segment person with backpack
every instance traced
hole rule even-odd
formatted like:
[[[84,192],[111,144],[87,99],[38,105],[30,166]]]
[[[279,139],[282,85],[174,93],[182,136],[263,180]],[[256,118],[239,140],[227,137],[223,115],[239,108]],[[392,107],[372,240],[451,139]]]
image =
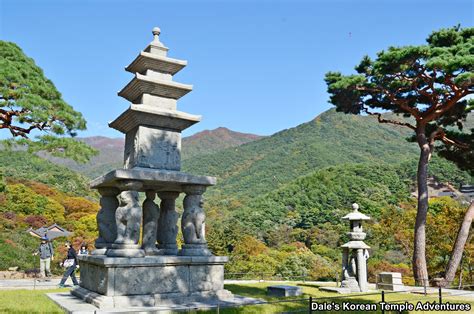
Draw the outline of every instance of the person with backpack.
[[[74,286],[80,285],[79,284],[75,276],[75,271],[78,266],[77,261],[77,256],[76,252],[72,246],[70,242],[66,242],[64,246],[68,249],[67,254],[67,258],[61,263],[64,268],[66,268],[66,270],[60,282],[59,287],[63,288],[66,281],[68,277],[71,277]]]
[[[41,278],[37,281],[50,281],[51,276],[51,272],[50,265],[54,258],[54,250],[52,244],[46,236],[42,236],[41,239],[41,243],[38,248],[38,249],[33,255],[40,255],[40,274]]]

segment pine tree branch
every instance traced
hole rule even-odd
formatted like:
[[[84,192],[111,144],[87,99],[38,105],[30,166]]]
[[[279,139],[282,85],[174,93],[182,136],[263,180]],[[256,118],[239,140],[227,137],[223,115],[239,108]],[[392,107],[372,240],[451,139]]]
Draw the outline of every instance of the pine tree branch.
[[[396,105],[400,108],[404,110],[408,113],[412,114],[414,118],[418,120],[419,119],[421,114],[419,110],[416,108],[409,107],[407,104],[408,103],[407,100],[403,99],[397,99],[396,96],[391,93],[387,92],[385,92],[385,95],[390,99],[392,103]]]
[[[439,127],[439,128],[430,134],[429,140],[429,144],[432,152],[434,148],[435,141],[438,140],[442,141],[445,144],[449,146],[455,146],[461,149],[468,149],[470,146],[466,143],[459,141],[455,139],[450,139],[446,134],[443,128]]]
[[[8,129],[10,132],[14,137],[19,136],[24,138],[28,138],[28,134],[34,129],[38,129],[43,131],[45,127],[45,125],[41,123],[35,123],[31,125],[27,128],[19,127],[21,126],[16,126],[11,124],[11,119],[10,121],[6,121],[0,117],[0,118],[3,122],[4,123],[0,123],[0,129]]]
[[[456,146],[457,147],[464,150],[470,148],[470,146],[466,143],[453,139],[448,138],[445,134],[440,140],[445,144],[448,145]]]
[[[398,106],[406,112],[411,114],[417,119],[419,118],[421,113],[420,112],[417,108],[412,108],[407,105],[407,101],[403,99],[397,99],[395,95],[383,89],[364,87],[366,86],[356,86],[355,89],[359,91],[362,91],[374,93],[383,94],[394,104]]]
[[[376,116],[379,123],[387,123],[396,125],[400,126],[404,126],[409,128],[413,130],[416,130],[416,127],[410,124],[411,123],[402,122],[394,120],[391,120],[383,118],[382,119],[382,115],[383,114],[370,112],[367,108],[363,108],[363,111],[369,115]]]
[[[32,130],[37,129],[41,131],[45,130],[49,127],[50,123],[46,121],[42,122],[38,122],[33,119],[27,117],[23,117],[24,122],[29,124],[29,127],[24,127],[18,126],[13,124],[13,117],[22,115],[29,112],[25,109],[17,110],[8,110],[0,109],[0,129],[8,129],[13,136],[15,137],[19,136],[24,138],[28,138],[28,135]],[[55,121],[55,118],[51,118],[50,122]]]
[[[437,104],[432,106],[437,108],[431,112],[423,118],[426,122],[432,121],[437,119],[450,110],[464,97],[468,95],[474,93],[468,89],[464,89],[464,90],[457,89],[452,97],[444,103],[442,104]]]

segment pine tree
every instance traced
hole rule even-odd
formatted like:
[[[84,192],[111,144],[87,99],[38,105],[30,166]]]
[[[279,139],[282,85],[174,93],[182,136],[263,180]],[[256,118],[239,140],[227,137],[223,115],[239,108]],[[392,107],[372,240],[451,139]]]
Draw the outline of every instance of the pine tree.
[[[328,72],[325,78],[330,96],[330,102],[334,104],[338,111],[353,114],[365,114],[375,116],[380,123],[388,123],[409,128],[414,132],[413,140],[419,144],[420,152],[417,174],[418,192],[418,205],[415,226],[413,261],[413,273],[419,283],[426,283],[428,279],[425,253],[426,237],[425,229],[428,204],[428,190],[427,186],[428,164],[435,147],[439,142],[441,154],[453,156],[459,156],[471,146],[465,141],[466,136],[451,130],[454,125],[460,132],[468,114],[473,108],[474,100],[467,97],[474,92],[474,28],[461,29],[460,26],[433,32],[427,39],[427,44],[418,46],[390,47],[385,51],[379,52],[375,61],[365,56],[356,68],[357,75],[343,75],[338,72]],[[392,119],[382,114],[385,110],[412,119]]]
[[[51,81],[45,77],[42,70],[35,64],[34,60],[26,56],[16,44],[0,40],[0,129],[8,130],[13,138],[2,142],[4,148],[19,145],[26,145],[30,152],[43,151],[49,152],[56,156],[70,158],[83,163],[96,154],[95,150],[82,142],[72,139],[78,130],[86,130],[86,122],[81,113],[76,111],[62,99],[61,95]],[[31,139],[31,132],[39,135],[35,136],[36,140]]]
[[[445,158],[455,163],[459,168],[467,171],[472,175],[474,175],[474,129],[471,129],[470,132],[461,132],[454,130],[449,130],[450,137],[461,139],[468,147],[467,149],[461,149],[456,146],[443,146],[437,147],[438,153]],[[468,209],[465,214],[459,229],[456,240],[453,246],[452,253],[446,268],[444,279],[441,283],[444,286],[451,285],[455,277],[456,272],[461,262],[463,255],[465,245],[469,237],[472,222],[474,219],[474,200],[472,200]],[[467,111],[473,111],[473,106],[466,108]]]

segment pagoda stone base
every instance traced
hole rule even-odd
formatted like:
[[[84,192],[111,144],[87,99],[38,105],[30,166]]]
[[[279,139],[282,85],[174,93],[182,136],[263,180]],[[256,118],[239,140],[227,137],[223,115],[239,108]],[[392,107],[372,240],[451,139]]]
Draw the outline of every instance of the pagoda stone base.
[[[107,250],[106,253],[108,257],[144,257],[146,253],[142,250],[140,245],[136,244],[115,244],[115,243],[111,245],[111,249]]]
[[[188,256],[212,256],[212,254],[209,250],[207,246],[207,244],[184,244],[179,252],[179,255]]]
[[[71,291],[72,294],[101,309],[105,308],[154,306],[184,304],[195,302],[227,301],[233,298],[232,293],[224,289],[224,264],[228,261],[228,257],[210,256],[152,256],[133,258],[110,257],[97,255],[93,256],[79,256],[79,263],[81,271],[81,282],[79,287]]]

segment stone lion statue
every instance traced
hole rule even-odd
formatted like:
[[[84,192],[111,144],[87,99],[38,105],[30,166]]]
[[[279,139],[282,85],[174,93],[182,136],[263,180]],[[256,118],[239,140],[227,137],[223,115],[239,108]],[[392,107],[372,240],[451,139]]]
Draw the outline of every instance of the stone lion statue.
[[[139,240],[140,234],[140,226],[142,218],[142,211],[138,201],[138,192],[134,191],[123,191],[119,196],[119,206],[116,211],[115,215],[117,228],[117,236],[116,243],[137,244]]]
[[[187,195],[184,199],[183,204],[185,209],[182,218],[181,222],[183,235],[185,243],[190,244],[202,244],[206,243],[205,236],[205,216],[203,208],[203,201],[201,195]]]

